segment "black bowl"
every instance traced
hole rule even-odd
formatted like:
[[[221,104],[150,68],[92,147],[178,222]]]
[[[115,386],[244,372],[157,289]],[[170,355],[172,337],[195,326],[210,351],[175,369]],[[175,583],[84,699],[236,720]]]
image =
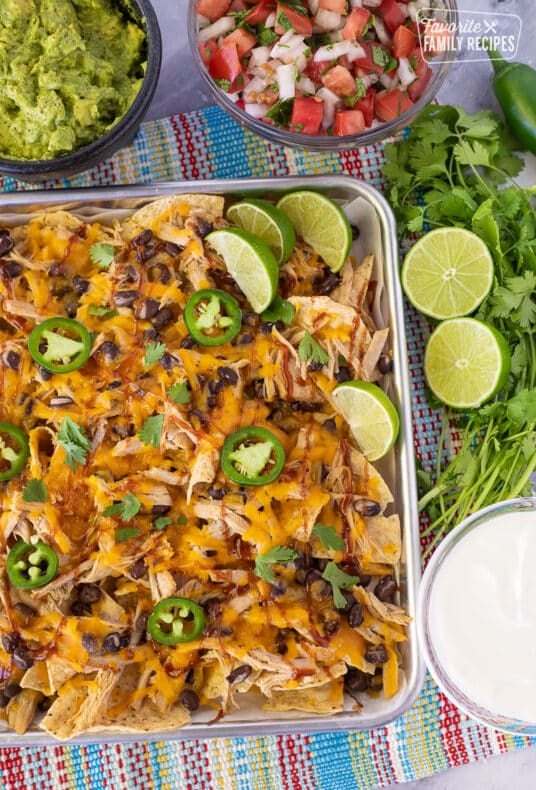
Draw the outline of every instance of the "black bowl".
[[[128,110],[110,131],[94,141],[66,155],[46,160],[24,160],[4,158],[0,157],[0,174],[31,182],[68,177],[84,171],[106,159],[119,149],[131,143],[148,109],[154,95],[159,77],[162,57],[162,45],[161,34],[156,14],[149,0],[129,0],[128,9],[145,28],[147,40],[147,69],[140,90]],[[117,4],[122,5],[121,0]]]

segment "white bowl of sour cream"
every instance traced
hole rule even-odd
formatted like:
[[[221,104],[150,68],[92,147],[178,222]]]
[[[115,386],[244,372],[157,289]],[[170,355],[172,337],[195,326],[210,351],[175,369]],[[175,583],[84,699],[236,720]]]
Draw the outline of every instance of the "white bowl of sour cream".
[[[463,711],[481,723],[505,731],[530,735],[536,734],[536,497],[528,497],[507,501],[485,508],[464,521],[443,540],[430,561],[422,578],[417,612],[419,639],[428,668],[441,690]]]

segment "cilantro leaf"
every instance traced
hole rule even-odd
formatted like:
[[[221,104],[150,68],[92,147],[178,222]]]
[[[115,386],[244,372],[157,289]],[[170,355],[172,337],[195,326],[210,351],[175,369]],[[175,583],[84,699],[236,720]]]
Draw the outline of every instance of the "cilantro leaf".
[[[162,530],[173,522],[172,518],[168,516],[160,516],[153,521],[153,527],[157,530]]]
[[[343,551],[345,548],[345,542],[335,531],[334,526],[326,526],[321,523],[317,523],[313,528],[312,532],[320,541],[325,548],[337,551]]]
[[[77,464],[85,464],[88,453],[92,446],[84,428],[80,426],[68,416],[63,419],[57,435],[58,442],[64,449],[66,453],[66,458],[65,463],[75,472]]]
[[[29,479],[22,492],[22,498],[24,502],[45,502],[47,499],[47,490],[43,481],[39,479]]]
[[[122,543],[136,537],[140,534],[140,529],[135,527],[124,527],[115,529],[115,539],[117,543]]]
[[[266,113],[266,117],[270,118],[277,126],[288,126],[290,123],[294,101],[293,97],[286,99],[279,99]]]
[[[332,587],[333,597],[336,608],[345,608],[346,604],[346,600],[342,594],[340,589],[346,589],[351,587],[359,582],[359,577],[348,575],[343,571],[331,560],[326,566],[322,575],[322,578],[329,582]]]
[[[329,355],[317,341],[312,337],[310,333],[306,330],[302,339],[299,344],[298,351],[299,356],[302,361],[324,364],[329,361]]]
[[[283,564],[292,561],[298,557],[298,552],[288,547],[278,545],[271,548],[268,552],[258,555],[255,560],[255,574],[265,581],[272,584],[275,582],[275,575],[270,565],[278,563]]]
[[[147,417],[142,428],[138,433],[138,436],[145,445],[151,445],[158,450],[160,446],[164,418],[162,414]]]
[[[272,29],[265,27],[262,23],[256,26],[257,33],[257,37],[260,45],[268,46],[274,43],[278,40],[279,36]]]
[[[177,518],[176,523],[177,525],[182,526],[187,524],[187,518],[183,515],[181,515]]]
[[[101,269],[108,269],[113,261],[115,254],[115,249],[110,243],[95,243],[88,250],[90,259]]]
[[[122,500],[107,507],[103,512],[104,517],[119,515],[123,521],[129,521],[138,513],[141,508],[141,503],[136,496],[129,492],[124,496]]]
[[[164,343],[156,342],[149,342],[145,348],[144,366],[148,367],[153,365],[161,359],[166,351],[166,346]]]
[[[191,398],[191,394],[188,387],[188,383],[185,381],[181,382],[177,382],[170,387],[167,394],[170,399],[174,402],[178,404],[184,404],[189,403]]]
[[[88,309],[88,313],[93,316],[107,319],[119,315],[117,310],[110,307],[91,304]]]
[[[374,64],[384,69],[388,64],[390,60],[390,57],[387,52],[383,47],[376,45],[371,45],[371,57]]]
[[[270,323],[274,323],[280,320],[287,326],[292,322],[295,312],[293,305],[288,301],[278,296],[276,296],[268,308],[261,313],[261,320]]]

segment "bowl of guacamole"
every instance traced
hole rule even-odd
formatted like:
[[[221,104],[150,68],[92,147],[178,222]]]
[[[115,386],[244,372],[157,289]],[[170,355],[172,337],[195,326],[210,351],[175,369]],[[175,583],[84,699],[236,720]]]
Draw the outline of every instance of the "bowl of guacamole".
[[[0,12],[0,173],[33,180],[65,176],[80,172],[103,160],[131,141],[151,102],[159,76],[161,61],[161,37],[155,12],[148,0],[1,0]]]

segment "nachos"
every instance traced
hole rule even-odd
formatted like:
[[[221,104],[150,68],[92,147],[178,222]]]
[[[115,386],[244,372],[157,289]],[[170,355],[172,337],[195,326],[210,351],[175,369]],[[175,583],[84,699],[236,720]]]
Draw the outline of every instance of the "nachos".
[[[370,308],[377,295],[372,256],[360,262],[350,257],[339,275],[331,274],[317,254],[300,239],[280,273],[278,297],[269,315],[256,315],[205,237],[213,229],[226,226],[222,197],[183,194],[153,201],[120,221],[88,221],[60,209],[33,216],[26,224],[0,230],[0,539],[0,701],[7,724],[19,734],[35,726],[60,739],[101,731],[147,733],[185,726],[198,709],[220,717],[238,707],[246,696],[267,711],[302,711],[328,715],[360,705],[361,694],[393,696],[399,688],[400,645],[406,638],[407,615],[396,603],[401,534],[391,492],[379,472],[363,456],[330,397],[336,383],[350,379],[379,380],[389,367],[388,330],[377,328]]]

